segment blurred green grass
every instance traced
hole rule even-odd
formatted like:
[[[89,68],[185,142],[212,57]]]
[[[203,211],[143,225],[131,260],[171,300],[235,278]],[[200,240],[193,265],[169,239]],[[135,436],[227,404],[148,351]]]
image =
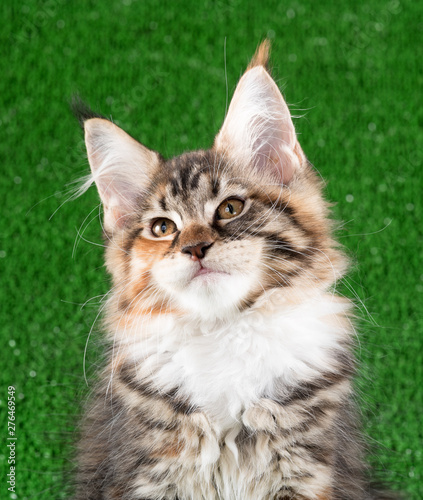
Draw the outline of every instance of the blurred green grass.
[[[274,74],[295,114],[303,116],[295,121],[305,153],[327,181],[328,197],[335,202],[334,215],[343,222],[339,237],[353,260],[353,269],[341,291],[357,301],[362,319],[359,355],[363,366],[358,386],[363,396],[363,413],[367,431],[379,449],[374,465],[412,500],[423,498],[422,413],[423,356],[422,181],[423,143],[421,93],[423,76],[419,54],[423,25],[421,3],[408,1],[333,2],[308,0],[255,2],[215,0],[163,2],[126,0],[109,2],[50,0],[19,3],[6,0],[0,7],[2,14],[0,73],[0,147],[1,167],[0,188],[3,201],[0,236],[1,294],[1,429],[6,438],[7,386],[14,385],[17,390],[17,498],[9,495],[5,478],[1,487],[1,498],[38,499],[67,498],[63,475],[70,465],[69,446],[84,383],[82,363],[87,337],[98,311],[99,297],[109,289],[102,256],[97,194],[93,188],[79,200],[67,203],[69,183],[88,171],[80,131],[67,106],[72,93],[79,92],[96,110],[112,118],[136,138],[167,156],[210,145],[223,119],[226,102],[224,46],[226,41],[226,61],[229,95],[261,38],[272,38]],[[97,360],[95,342],[87,341],[89,372]],[[8,471],[6,445],[0,451],[2,478]]]

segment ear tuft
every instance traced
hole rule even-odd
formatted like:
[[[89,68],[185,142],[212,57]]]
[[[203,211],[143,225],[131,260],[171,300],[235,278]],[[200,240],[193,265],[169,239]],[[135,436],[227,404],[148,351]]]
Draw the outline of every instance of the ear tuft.
[[[255,53],[247,68],[249,70],[257,66],[263,66],[266,70],[270,72],[268,67],[271,47],[271,42],[266,38],[257,48]]]
[[[77,119],[81,127],[84,128],[84,122],[92,118],[104,118],[104,117],[91,109],[81,98],[78,93],[72,96],[70,103],[70,106],[73,114]]]

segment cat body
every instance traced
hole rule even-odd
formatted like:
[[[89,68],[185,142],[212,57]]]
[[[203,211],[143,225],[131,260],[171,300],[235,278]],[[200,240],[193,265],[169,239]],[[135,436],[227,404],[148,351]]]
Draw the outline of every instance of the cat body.
[[[337,315],[345,311],[346,305],[331,295],[310,297],[308,301],[299,305],[287,303],[275,294],[260,305],[224,323],[191,324],[177,317],[156,318],[144,330],[145,338],[116,340],[115,349],[123,361],[118,370],[107,368],[90,420],[94,434],[83,442],[83,474],[90,473],[84,491],[94,488],[93,497],[120,477],[122,490],[114,496],[109,491],[104,498],[170,498],[248,500],[283,498],[315,498],[331,498],[327,493],[333,489],[333,465],[337,451],[334,446],[343,436],[345,422],[341,416],[350,395],[349,373],[352,369],[351,360],[343,351],[346,340],[342,320],[338,323]],[[105,458],[94,462],[95,469],[106,459],[113,473],[102,466],[97,471],[101,487],[93,480],[91,459],[98,446]],[[357,449],[346,460],[354,460]],[[99,424],[104,417],[104,430]]]
[[[354,375],[353,338],[349,302],[334,295],[333,286],[346,270],[346,262],[332,238],[328,207],[321,194],[321,182],[306,158],[297,140],[288,108],[267,69],[268,43],[263,42],[237,87],[224,123],[211,150],[188,153],[167,161],[138,143],[111,122],[85,113],[84,122],[87,148],[92,174],[80,191],[95,181],[103,203],[107,266],[113,280],[105,321],[109,344],[108,361],[86,413],[79,448],[76,500],[366,500],[381,498],[370,490],[352,399],[351,379]]]

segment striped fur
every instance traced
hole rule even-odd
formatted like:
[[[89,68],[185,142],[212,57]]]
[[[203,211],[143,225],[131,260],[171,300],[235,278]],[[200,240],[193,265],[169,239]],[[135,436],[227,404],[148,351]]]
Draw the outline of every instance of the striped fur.
[[[334,295],[333,287],[346,271],[346,261],[333,239],[328,207],[322,196],[322,184],[300,148],[287,106],[267,70],[269,45],[266,41],[259,48],[236,90],[224,125],[210,150],[189,153],[167,160],[144,147],[107,120],[96,117],[86,119],[85,128],[88,156],[93,173],[80,192],[96,181],[105,212],[106,263],[113,280],[105,321],[109,348],[106,365],[86,413],[79,448],[76,500],[368,500],[382,498],[370,489],[352,396],[352,380],[355,370],[349,302]],[[232,197],[245,203],[240,214],[226,220],[216,216],[218,207]],[[173,220],[177,231],[159,238],[151,231],[155,219]],[[200,260],[189,249],[205,248]]]

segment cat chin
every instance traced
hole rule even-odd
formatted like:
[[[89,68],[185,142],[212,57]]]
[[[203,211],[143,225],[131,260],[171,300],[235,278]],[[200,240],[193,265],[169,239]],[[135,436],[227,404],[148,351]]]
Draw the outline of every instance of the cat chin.
[[[200,275],[191,280],[183,289],[173,294],[173,298],[181,308],[203,320],[220,318],[234,314],[239,310],[239,306],[243,299],[246,297],[253,286],[255,276],[238,275],[216,272],[207,274]]]

